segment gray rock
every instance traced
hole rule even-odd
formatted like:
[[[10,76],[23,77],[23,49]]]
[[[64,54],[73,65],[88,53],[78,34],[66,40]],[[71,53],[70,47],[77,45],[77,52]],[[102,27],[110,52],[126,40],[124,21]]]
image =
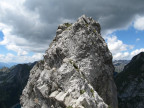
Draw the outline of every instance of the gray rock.
[[[100,34],[100,25],[95,21],[91,18],[89,18],[83,15],[73,24],[66,23],[62,25],[62,24],[58,27],[57,34],[53,41],[50,45],[44,56],[44,59],[35,65],[31,72],[27,85],[23,91],[21,98],[21,104],[23,108],[108,108],[109,105],[113,108],[117,108],[117,96],[116,87],[113,80],[113,74],[114,68],[112,64],[112,55],[108,49],[106,44],[104,40]]]
[[[119,108],[144,108],[144,67],[143,69],[144,65],[144,52],[142,52],[132,58],[132,60],[127,64],[122,72],[117,75],[115,79],[118,90],[118,96],[119,104]]]

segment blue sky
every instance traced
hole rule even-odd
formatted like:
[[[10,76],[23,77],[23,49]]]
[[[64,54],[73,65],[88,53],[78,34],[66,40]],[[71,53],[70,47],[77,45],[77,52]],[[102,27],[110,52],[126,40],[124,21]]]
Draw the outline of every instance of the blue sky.
[[[123,43],[130,45],[134,45],[134,49],[132,50],[137,49],[144,48],[144,42],[143,44],[144,36],[144,31],[138,30],[137,30],[133,27],[129,27],[128,29],[124,30],[119,30],[111,34],[112,35],[116,35],[118,39],[123,41]]]
[[[65,22],[75,22],[80,16],[84,14],[89,17],[93,18],[100,23],[102,29],[101,30],[102,35],[106,41],[111,52],[112,52],[114,60],[125,59],[130,59],[137,54],[144,51],[144,43],[143,45],[144,37],[144,8],[143,3],[144,5],[144,0],[134,1],[136,0],[109,0],[109,3],[105,0],[94,0],[90,1],[84,0],[74,0],[72,1],[62,0],[62,2],[58,0],[44,0],[41,2],[38,0],[12,0],[14,1],[9,0],[5,1],[6,0],[1,0],[0,3],[0,58],[0,62],[19,62],[17,63],[31,62],[42,59],[42,57],[45,51],[54,37],[58,25]]]
[[[136,50],[137,49],[143,47],[144,47],[143,41],[144,39],[144,31],[141,31],[137,30],[133,27],[130,27],[126,30],[119,30],[113,33],[114,34],[118,37],[118,39],[122,40],[124,43],[129,44],[135,45]]]
[[[1,30],[0,32],[0,41],[4,40],[3,39],[3,34]]]
[[[36,53],[35,55],[35,52],[32,52],[30,51],[26,53],[26,57],[24,53],[24,56],[23,54],[19,55],[17,51],[7,48],[7,46],[5,45],[0,45],[0,59],[1,61],[0,62],[4,62],[11,63],[11,62],[18,63],[25,63],[32,62],[42,59],[43,52],[42,54],[37,53],[39,54]],[[2,42],[4,39],[4,35],[2,31],[0,31],[0,41]]]
[[[124,30],[118,30],[114,32],[111,34],[110,35],[112,36],[116,36],[119,41],[120,39],[123,43],[124,44],[125,44],[132,47],[133,48],[127,48],[127,50],[119,51],[117,51],[117,55],[119,52],[120,56],[121,56],[120,58],[119,56],[114,59],[130,59],[135,55],[141,52],[142,51],[144,51],[144,42],[143,44],[144,38],[144,32],[143,30],[139,30],[135,28],[132,26],[130,26],[130,27]],[[126,51],[128,54],[129,52],[129,55],[127,56],[123,57],[122,58],[121,54],[124,54]],[[134,54],[131,54],[130,53],[132,53]],[[119,47],[121,47],[120,45]]]
[[[13,53],[13,51],[8,51],[8,50],[4,45],[0,45],[0,54],[3,54],[4,55],[8,53],[8,52]],[[3,33],[4,32],[0,31],[0,41],[2,41],[4,37]]]

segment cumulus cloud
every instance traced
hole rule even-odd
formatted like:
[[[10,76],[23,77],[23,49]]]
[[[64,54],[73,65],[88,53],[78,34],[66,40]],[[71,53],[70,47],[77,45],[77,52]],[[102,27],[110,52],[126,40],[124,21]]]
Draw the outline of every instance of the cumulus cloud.
[[[140,53],[140,52],[144,52],[144,48],[140,48],[142,49],[137,49],[131,52],[130,56],[132,57]]]
[[[120,40],[118,40],[117,36],[106,36],[105,38],[108,45],[108,47],[112,53],[113,57],[113,60],[129,60],[134,56],[140,53],[140,52],[144,52],[144,48],[138,49],[133,50],[134,46],[133,45],[129,45],[125,44]],[[138,39],[139,41],[139,38]]]
[[[130,52],[131,53],[127,52],[123,52],[117,53],[114,55],[113,54],[113,59],[116,60],[123,60],[121,59],[125,60],[129,60],[133,58],[131,57],[133,57],[141,52],[144,52],[144,48],[140,48],[142,49],[137,49]]]
[[[116,60],[124,60],[131,59],[130,55],[129,57],[129,52],[123,52],[125,53],[120,52],[115,54],[114,53],[113,59]]]
[[[28,49],[29,50],[37,52],[43,52],[46,48],[52,39],[55,34],[56,29],[59,24],[64,22],[65,21],[69,21],[73,22],[74,21],[80,16],[85,13],[87,16],[91,16],[95,19],[101,23],[102,29],[102,33],[106,33],[106,32],[110,33],[115,30],[119,29],[123,29],[129,26],[134,18],[135,20],[135,15],[140,14],[140,15],[144,14],[143,9],[144,11],[144,5],[143,7],[144,2],[143,0],[139,0],[139,2],[138,2],[134,0],[123,0],[119,1],[111,0],[108,2],[105,0],[94,0],[90,1],[84,0],[75,0],[69,1],[65,0],[61,1],[57,0],[42,0],[44,1],[36,0],[12,0],[14,1],[9,0],[5,1],[6,0],[1,0],[0,3],[0,22],[4,24],[9,28],[6,29],[10,29],[10,35],[6,38],[9,38],[11,34],[12,35],[16,35],[13,37],[18,37],[22,39],[28,41],[26,42],[20,41],[10,40],[18,46],[23,46],[24,50]],[[6,36],[5,32],[4,35]]]
[[[21,56],[21,55],[16,56],[10,53],[9,53],[5,55],[0,55],[0,61],[3,62],[10,62],[21,63],[25,63],[37,61],[42,59],[43,55],[44,54],[39,53],[35,54],[32,56],[25,55]]]
[[[0,53],[0,58],[3,58],[5,56],[1,54]]]
[[[63,1],[57,0],[42,0],[44,1],[36,0],[0,0],[0,30],[2,31],[4,35],[4,40],[0,41],[0,45],[5,45],[7,49],[17,52],[18,56],[22,55],[26,56],[29,52],[42,53],[47,49],[49,44],[55,35],[55,31],[56,31],[58,25],[65,22],[73,22],[79,17],[83,14],[85,14],[92,17],[99,22],[100,22],[102,29],[102,34],[109,34],[116,30],[123,29],[125,29],[131,25],[134,20],[138,17],[136,17],[137,15],[142,16],[144,15],[144,8],[143,3],[144,5],[144,0],[138,0],[140,1],[132,0],[108,0],[110,1],[104,0],[93,0],[89,1],[85,0],[70,0],[72,1],[64,0]],[[109,45],[113,53],[117,53],[115,52],[119,50],[122,51],[126,51],[126,49],[131,47],[126,45],[121,41],[115,38],[114,42],[115,46],[113,45]],[[144,19],[140,19],[135,22],[134,27],[141,30],[144,28],[138,23]],[[109,39],[109,41],[114,41],[111,39]],[[117,48],[121,45],[120,49]]]
[[[114,56],[117,52],[117,56],[120,55],[120,52],[125,51],[127,51],[129,49],[133,49],[134,46],[133,45],[129,45],[125,44],[120,40],[118,40],[117,36],[107,36],[106,39],[108,46],[108,47],[113,54]]]
[[[144,30],[144,17],[139,17],[139,19],[138,17],[134,23],[134,28],[138,30]]]
[[[141,52],[144,52],[144,48],[140,48],[142,49],[137,49],[130,52],[119,52],[115,54],[113,54],[113,60],[131,60],[132,58],[133,57]]]

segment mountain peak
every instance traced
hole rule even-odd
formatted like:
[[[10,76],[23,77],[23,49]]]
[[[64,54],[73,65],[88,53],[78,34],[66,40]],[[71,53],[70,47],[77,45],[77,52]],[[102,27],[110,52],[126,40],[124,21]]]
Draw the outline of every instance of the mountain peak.
[[[143,84],[144,86],[144,79],[143,81],[144,75],[144,52],[142,52],[132,58],[132,60],[127,64],[122,72],[117,75],[115,81],[116,79],[116,82],[118,90],[119,107],[120,108],[143,108],[144,106],[144,102],[143,104],[144,99],[143,94],[144,88]]]
[[[31,107],[58,108],[98,108],[111,106],[113,108],[117,108],[117,96],[116,87],[113,80],[113,72],[114,70],[112,62],[112,55],[109,50],[104,40],[100,34],[100,24],[95,21],[91,18],[87,17],[83,15],[73,24],[68,23],[60,24],[56,32],[56,36],[50,45],[49,49],[46,52],[43,59],[36,65],[34,67],[31,71],[30,77],[26,87],[23,91],[23,94],[21,98],[21,104],[23,108]]]
[[[144,62],[144,52],[140,52],[140,53],[132,58],[132,61],[141,60],[143,60]]]
[[[62,33],[63,31],[67,30],[71,30],[71,28],[74,32],[78,29],[83,28],[81,27],[86,27],[90,30],[96,32],[100,34],[100,32],[101,28],[99,23],[94,20],[90,17],[91,18],[84,16],[86,15],[82,15],[82,16],[78,18],[77,22],[73,23],[75,24],[70,23],[66,23],[62,24],[59,25],[56,33],[57,35]]]

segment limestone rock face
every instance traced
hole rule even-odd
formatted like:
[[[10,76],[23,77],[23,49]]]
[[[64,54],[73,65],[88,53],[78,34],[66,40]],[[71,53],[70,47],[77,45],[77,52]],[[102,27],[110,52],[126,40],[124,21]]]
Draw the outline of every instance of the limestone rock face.
[[[91,18],[89,18],[83,15],[73,24],[66,23],[59,26],[57,31],[56,36],[53,41],[50,45],[44,56],[44,59],[35,65],[30,74],[29,80],[25,88],[21,97],[21,104],[23,108],[108,108],[108,106],[113,108],[117,108],[117,96],[116,87],[113,80],[113,73],[114,69],[112,63],[112,56],[103,38],[101,37],[100,33],[101,27],[100,29],[100,24],[95,21]]]

